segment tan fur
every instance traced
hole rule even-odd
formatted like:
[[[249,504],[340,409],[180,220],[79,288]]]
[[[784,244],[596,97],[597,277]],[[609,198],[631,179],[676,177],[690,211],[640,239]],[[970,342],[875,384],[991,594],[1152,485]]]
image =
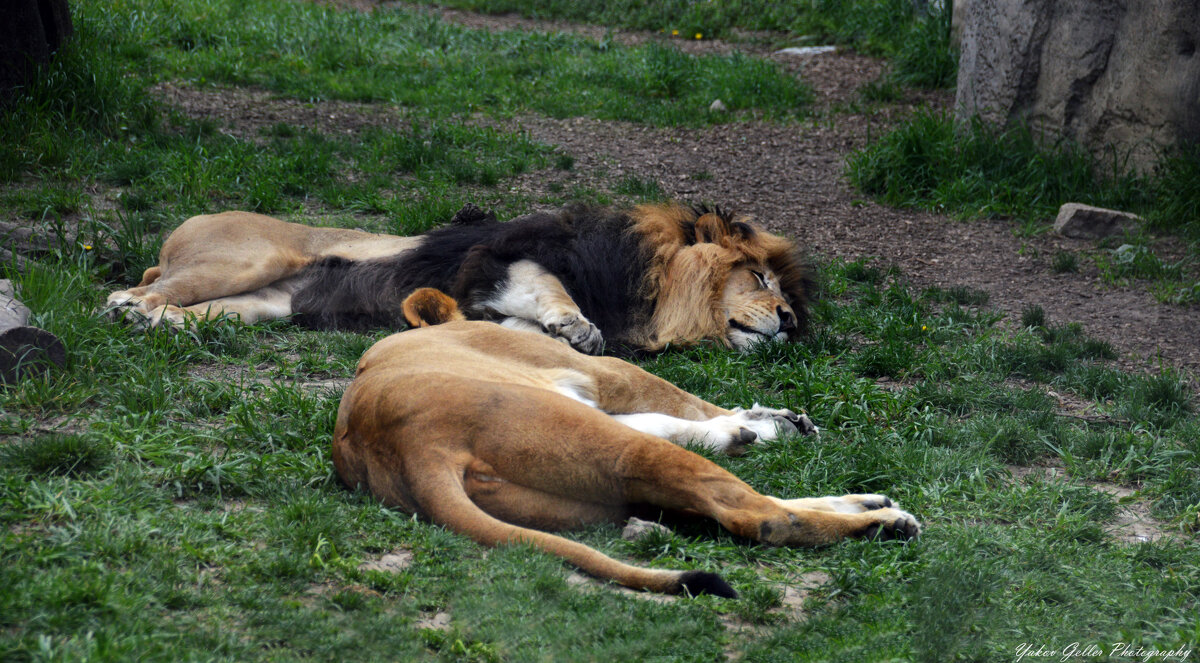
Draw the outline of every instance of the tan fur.
[[[109,294],[108,305],[150,319],[154,325],[164,321],[181,323],[186,315],[213,318],[234,314],[249,322],[275,316],[281,304],[290,307],[290,295],[294,289],[288,280],[313,261],[330,255],[359,260],[396,254],[419,244],[420,238],[398,237],[345,229],[312,227],[280,221],[264,215],[234,211],[190,218],[169,235],[160,252],[159,264],[146,270],[139,286]]]
[[[664,592],[681,592],[681,572],[645,569],[616,561],[584,545],[543,531],[621,520],[638,504],[709,517],[741,537],[774,545],[815,546],[879,531],[899,538],[917,535],[917,521],[881,496],[852,496],[785,500],[761,495],[721,467],[675,444],[620,423],[613,415],[652,412],[695,421],[736,414],[689,394],[631,364],[612,358],[586,356],[540,334],[511,330],[492,323],[459,321],[388,336],[365,353],[339,407],[331,457],[344,484],[367,489],[386,504],[423,516],[486,545],[524,542],[565,558],[588,573],[632,587]],[[423,290],[409,298],[405,309],[435,315],[418,322],[437,323],[451,310],[438,291]]]
[[[731,346],[728,320],[733,319],[749,327],[758,327],[761,321],[776,314],[777,308],[792,313],[792,308],[780,292],[758,292],[759,306],[741,307],[727,297],[727,283],[739,274],[744,277],[752,271],[778,273],[783,285],[804,276],[794,258],[795,247],[789,240],[758,229],[750,238],[731,233],[715,213],[706,214],[695,220],[696,238],[693,244],[685,234],[685,223],[692,218],[691,211],[678,204],[638,206],[633,212],[636,232],[647,238],[655,249],[641,295],[656,302],[648,337],[641,344],[648,349],[660,349],[669,344],[688,344],[707,339],[716,339]],[[735,221],[750,223],[744,217]]]
[[[421,244],[423,237],[400,237],[334,228],[314,228],[244,211],[189,218],[165,240],[157,265],[146,270],[138,287],[113,292],[106,301],[111,315],[131,319],[147,327],[228,316],[248,323],[291,315],[292,297],[302,285],[296,275],[313,261],[330,256],[359,260],[397,255]],[[750,235],[735,232],[714,213],[694,220],[695,238],[684,232],[695,213],[677,204],[642,205],[632,210],[633,230],[654,251],[639,294],[654,305],[648,320],[632,326],[629,341],[640,349],[655,351],[670,345],[688,345],[707,340],[742,349],[759,340],[788,338],[787,330],[781,330],[780,316],[795,316],[784,293],[793,291],[788,285],[806,278],[791,241],[758,229]],[[491,312],[506,316],[509,327],[537,329],[588,353],[600,352],[606,340],[584,315],[557,278],[532,261],[522,260],[510,266],[509,281],[519,289],[508,305],[491,306]],[[774,288],[754,287],[750,273],[766,274],[777,282]],[[753,332],[731,330],[730,319]],[[742,286],[731,289],[728,284],[741,280]]]

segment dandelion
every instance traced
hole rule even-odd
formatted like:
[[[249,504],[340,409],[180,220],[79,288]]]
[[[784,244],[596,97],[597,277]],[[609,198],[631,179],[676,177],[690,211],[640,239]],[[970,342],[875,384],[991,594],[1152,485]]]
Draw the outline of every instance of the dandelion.
[[[702,38],[702,33],[699,33],[699,32],[695,34],[695,39],[697,40],[701,40]]]
[[[83,244],[82,246],[83,250],[88,251],[89,251],[93,249],[92,245],[87,244]]]
[[[927,330],[927,326],[922,324],[921,331],[925,331]]]
[[[671,36],[677,36],[679,35],[679,31],[677,30],[672,30],[671,34],[673,35]]]

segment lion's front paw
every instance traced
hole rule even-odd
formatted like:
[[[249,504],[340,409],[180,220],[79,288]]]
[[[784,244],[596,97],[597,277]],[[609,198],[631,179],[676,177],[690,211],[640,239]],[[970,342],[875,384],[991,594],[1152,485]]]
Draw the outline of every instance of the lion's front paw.
[[[761,439],[766,440],[774,439],[780,435],[798,432],[803,436],[818,434],[819,430],[812,422],[807,415],[796,413],[788,409],[777,409],[764,407],[756,404],[749,410],[734,410],[747,419],[747,425],[758,434]]]
[[[543,322],[543,326],[549,335],[567,343],[578,351],[594,355],[600,353],[603,348],[603,337],[599,329],[581,314],[569,312],[556,315],[549,316]]]

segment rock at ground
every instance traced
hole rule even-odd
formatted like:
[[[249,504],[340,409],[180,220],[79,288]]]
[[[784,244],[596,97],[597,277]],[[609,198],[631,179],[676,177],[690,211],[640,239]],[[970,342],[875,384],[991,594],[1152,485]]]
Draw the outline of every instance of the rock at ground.
[[[1140,221],[1140,217],[1129,213],[1076,203],[1065,203],[1060,209],[1054,227],[1055,232],[1065,237],[1079,239],[1099,239],[1122,233]]]
[[[727,108],[723,101],[719,99],[715,99],[709,107],[709,110],[713,112],[723,112],[727,111]]]
[[[359,565],[358,570],[363,571],[379,571],[387,573],[398,573],[407,569],[413,563],[413,555],[409,550],[399,549],[389,554],[386,554],[378,560],[369,561]]]
[[[1023,0],[970,0],[964,16],[955,116],[962,122],[977,114],[989,123],[1005,126],[1027,123],[1036,131],[1076,140],[1101,158],[1117,157],[1118,168],[1148,171],[1158,162],[1163,151],[1188,142],[1200,142],[1200,58],[1195,51],[1200,38],[1200,3],[1193,0]]]
[[[431,615],[420,618],[416,623],[416,628],[421,629],[430,629],[438,631],[448,631],[451,627],[451,617],[448,613],[439,611]]]
[[[622,539],[629,541],[638,541],[657,533],[661,533],[670,534],[670,529],[659,523],[635,518],[630,518],[622,532]]]
[[[824,46],[792,47],[781,49],[775,52],[776,55],[786,55],[802,57],[832,53],[837,52],[837,47],[832,45]]]

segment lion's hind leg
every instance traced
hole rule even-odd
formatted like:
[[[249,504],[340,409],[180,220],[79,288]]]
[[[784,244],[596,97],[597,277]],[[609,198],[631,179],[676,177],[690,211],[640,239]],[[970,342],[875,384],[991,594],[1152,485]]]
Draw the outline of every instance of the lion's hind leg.
[[[294,284],[286,281],[245,294],[220,298],[182,307],[171,305],[159,306],[149,312],[141,324],[147,327],[177,327],[201,320],[234,319],[244,324],[251,324],[265,320],[282,318],[292,314],[292,295],[295,289]]]

